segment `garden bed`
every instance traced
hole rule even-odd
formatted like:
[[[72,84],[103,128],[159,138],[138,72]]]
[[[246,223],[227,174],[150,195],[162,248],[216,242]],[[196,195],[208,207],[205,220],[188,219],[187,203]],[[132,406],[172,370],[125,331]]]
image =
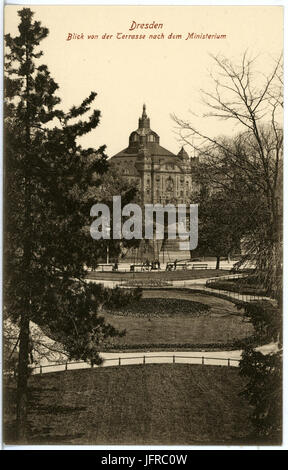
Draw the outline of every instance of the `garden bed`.
[[[113,338],[102,346],[107,350],[123,349],[127,350],[156,348],[163,347],[171,349],[179,349],[183,347],[193,348],[197,345],[202,348],[209,348],[211,344],[215,348],[234,345],[253,336],[253,327],[244,317],[242,311],[230,301],[200,292],[195,292],[191,290],[163,289],[148,289],[143,291],[143,298],[138,302],[121,309],[104,312],[104,316],[107,322],[120,330],[126,330],[126,336]]]
[[[222,280],[221,279],[206,283],[208,287],[214,289],[219,289],[246,295],[250,295],[267,296],[267,290],[252,276],[249,277],[233,278]]]
[[[142,279],[144,280],[139,279],[135,279],[135,280],[132,279],[121,283],[121,286],[128,287],[139,287],[143,288],[148,287],[165,287],[172,286],[172,282],[171,281],[167,281],[160,279]]]
[[[210,310],[210,306],[197,301],[174,298],[161,298],[149,297],[147,298],[142,298],[136,302],[131,303],[124,307],[119,307],[118,309],[110,310],[106,313],[118,316],[149,317],[173,317],[177,314],[183,316],[195,317],[206,313]]]

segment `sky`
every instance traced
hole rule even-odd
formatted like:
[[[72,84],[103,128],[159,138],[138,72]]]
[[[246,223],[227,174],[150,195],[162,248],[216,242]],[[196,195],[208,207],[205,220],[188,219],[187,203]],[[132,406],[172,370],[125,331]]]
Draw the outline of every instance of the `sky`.
[[[97,148],[101,145],[107,145],[107,154],[111,156],[128,146],[128,135],[138,127],[138,121],[144,102],[151,124],[151,128],[160,135],[160,144],[176,154],[181,147],[175,124],[171,118],[173,113],[196,124],[198,128],[211,135],[232,134],[240,130],[227,121],[223,122],[212,118],[201,118],[201,114],[207,110],[201,100],[201,89],[212,92],[213,86],[210,75],[213,65],[212,55],[222,54],[237,64],[246,49],[250,56],[257,56],[257,73],[259,78],[268,73],[283,47],[283,8],[279,6],[100,6],[31,6],[36,19],[49,29],[49,36],[40,44],[44,54],[42,62],[48,65],[51,74],[59,86],[58,94],[62,100],[62,106],[66,111],[73,105],[79,104],[92,90],[98,93],[94,106],[101,111],[101,121],[98,127],[80,140],[83,145]],[[23,7],[9,5],[5,9],[5,31],[13,35],[17,33],[18,18],[17,11]],[[189,33],[226,35],[225,39],[186,39]],[[162,24],[163,28],[130,30],[133,21],[137,24]],[[144,40],[116,38],[117,33],[147,35]],[[149,39],[149,34],[162,34],[165,39]],[[181,35],[181,39],[168,39],[170,33]],[[69,34],[78,36],[85,38],[67,40]],[[105,33],[113,36],[108,39],[101,39]],[[92,34],[98,35],[98,39],[87,39]],[[191,156],[193,151],[186,147]]]

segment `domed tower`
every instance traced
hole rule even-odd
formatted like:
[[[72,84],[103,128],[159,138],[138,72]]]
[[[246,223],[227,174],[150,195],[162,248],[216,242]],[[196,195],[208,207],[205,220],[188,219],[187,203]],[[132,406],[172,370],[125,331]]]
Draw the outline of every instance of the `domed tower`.
[[[192,186],[191,163],[187,152],[182,148],[177,155],[160,145],[160,140],[159,136],[155,131],[151,130],[149,118],[146,111],[146,106],[144,103],[141,115],[138,120],[138,128],[130,133],[128,146],[119,152],[110,159],[110,162],[119,174],[124,177],[129,184],[138,189],[138,195],[142,205],[149,204],[161,204],[164,206],[168,204],[179,204],[190,203]],[[142,240],[146,248],[147,242],[152,247],[153,257],[159,259],[161,251],[164,259],[164,254],[169,250],[171,256],[178,259],[188,258],[190,255],[189,251],[179,251],[179,240],[158,240],[154,237],[153,240]],[[164,232],[168,225],[164,221]],[[171,253],[175,252],[175,256]]]
[[[153,144],[159,144],[160,140],[159,135],[155,132],[151,130],[150,125],[150,120],[146,113],[146,106],[144,103],[142,115],[139,119],[138,129],[130,134],[129,141],[129,147],[135,151],[139,150],[142,146],[148,149],[153,150]]]
[[[146,106],[147,105],[143,104],[143,108],[142,117],[139,118],[139,125],[138,127],[139,129],[144,128],[150,129],[150,120],[147,115],[146,112]]]
[[[142,203],[150,203],[154,204],[159,203],[164,205],[170,203],[179,204],[190,200],[191,178],[190,159],[183,147],[177,155],[168,150],[160,145],[160,136],[150,128],[150,120],[147,114],[146,106],[144,103],[141,115],[138,120],[138,128],[129,134],[129,146],[112,157],[110,161],[121,175],[125,177],[128,182],[136,186],[139,190]]]

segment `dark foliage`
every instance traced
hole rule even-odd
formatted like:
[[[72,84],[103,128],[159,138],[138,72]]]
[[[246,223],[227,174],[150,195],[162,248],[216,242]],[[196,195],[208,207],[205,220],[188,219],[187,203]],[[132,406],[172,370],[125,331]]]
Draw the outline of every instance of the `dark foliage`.
[[[17,420],[18,438],[25,442],[26,436],[27,388],[29,343],[29,325],[32,320],[40,325],[46,325],[58,335],[69,357],[99,362],[99,345],[102,337],[119,334],[115,329],[108,325],[96,313],[108,293],[84,282],[87,265],[104,247],[99,248],[86,229],[91,224],[90,209],[95,202],[95,192],[108,168],[107,158],[103,144],[97,149],[83,149],[78,143],[78,138],[96,128],[100,120],[100,111],[94,108],[95,92],[91,92],[78,107],[74,106],[65,114],[60,108],[60,98],[55,94],[59,86],[51,77],[47,66],[40,63],[42,53],[38,47],[48,34],[48,30],[38,21],[33,21],[33,12],[27,7],[18,12],[20,19],[17,36],[6,35],[5,78],[5,103],[4,107],[5,129],[5,216],[4,257],[5,283],[4,287],[5,317],[19,326],[19,347],[17,405]],[[95,174],[99,175],[95,182]],[[82,118],[88,112],[88,117]],[[128,198],[132,196],[128,191]]]
[[[240,365],[240,374],[248,378],[248,382],[242,394],[254,408],[250,416],[255,432],[257,438],[264,438],[271,443],[277,443],[281,442],[282,428],[282,355],[280,351],[278,353],[265,355],[250,348],[246,348],[243,353]]]
[[[271,443],[281,441],[282,429],[282,351],[281,347],[282,343],[282,319],[280,309],[269,301],[263,301],[259,302],[250,302],[245,305],[245,316],[249,318],[254,327],[256,342],[262,343],[274,341],[278,346],[278,351],[274,353],[266,354],[250,347],[244,348],[240,365],[240,373],[248,379],[248,383],[243,393],[253,408],[251,415],[251,420],[254,426],[256,437],[261,439],[264,438]]]

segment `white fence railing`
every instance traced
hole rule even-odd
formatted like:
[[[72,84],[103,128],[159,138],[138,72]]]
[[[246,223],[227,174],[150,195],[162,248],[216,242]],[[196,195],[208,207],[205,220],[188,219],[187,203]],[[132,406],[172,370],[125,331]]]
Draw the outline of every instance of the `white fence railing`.
[[[199,356],[191,356],[179,355],[173,354],[175,355],[155,355],[151,356],[147,355],[135,356],[122,356],[104,359],[102,364],[95,367],[116,366],[122,366],[131,364],[133,365],[162,363],[183,364],[217,365],[230,367],[231,366],[238,367],[239,365],[240,359],[221,357]],[[93,366],[83,361],[79,361],[75,362],[67,362],[43,365],[40,365],[33,368],[33,374],[42,374],[46,372],[66,371],[69,370],[87,368],[92,368]]]

